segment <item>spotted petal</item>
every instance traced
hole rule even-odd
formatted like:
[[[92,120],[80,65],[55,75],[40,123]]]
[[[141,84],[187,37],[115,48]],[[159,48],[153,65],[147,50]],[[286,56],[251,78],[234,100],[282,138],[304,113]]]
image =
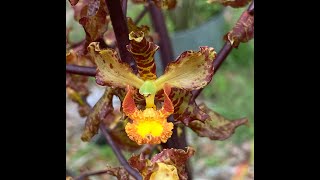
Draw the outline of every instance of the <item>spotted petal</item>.
[[[158,78],[155,82],[158,91],[162,89],[165,83],[167,83],[173,87],[175,87],[187,90],[193,90],[202,88],[208,84],[211,80],[213,75],[213,62],[216,56],[216,53],[213,48],[205,46],[201,46],[199,51],[196,52],[192,51],[186,51],[181,54],[177,59],[177,60],[169,64],[165,70],[165,74]]]
[[[160,47],[155,44],[147,40],[143,31],[131,31],[129,35],[130,44],[126,46],[129,52],[130,51],[136,62],[138,70],[139,76],[144,80],[153,80],[157,78],[156,73],[156,67],[154,57],[154,55],[159,48]]]
[[[240,43],[244,43],[249,41],[249,40],[253,39],[254,35],[254,17],[251,15],[246,11],[245,10],[236,24],[233,29],[224,36],[224,40],[229,41],[232,46],[236,48],[238,47]]]
[[[104,32],[107,30],[109,22],[111,22],[109,18],[105,18],[108,16],[109,12],[108,12],[106,4],[104,0],[86,0],[88,1],[83,1],[79,2],[76,6],[74,6],[76,18],[83,27],[86,33],[86,42],[88,46],[89,42],[96,41],[103,36]]]
[[[236,128],[240,126],[248,123],[248,119],[247,118],[243,118],[231,121],[217,113],[211,110],[203,104],[204,105],[200,105],[200,109],[202,110],[210,116],[211,117],[207,119],[203,122],[196,120],[193,121],[188,124],[189,127],[200,136],[203,137],[207,137],[211,139],[212,140],[224,140],[228,138],[234,133]]]
[[[117,52],[115,50],[111,49],[100,49],[99,47],[99,43],[97,42],[92,42],[88,47],[88,51],[89,51],[92,58],[93,59],[94,59],[97,66],[97,71],[96,80],[97,84],[104,86],[108,86],[115,87],[124,88],[128,85],[138,88],[144,83],[144,81],[136,76],[131,68],[128,64],[121,62]]]
[[[192,100],[192,92],[181,89],[173,88],[171,93],[169,97],[172,101],[174,107],[174,111],[173,116],[175,121],[179,121],[185,124],[186,125],[192,121],[194,120],[198,120],[203,121],[208,118],[210,117],[200,109],[194,100]]]
[[[107,88],[103,95],[96,104],[95,104],[86,120],[85,125],[84,131],[83,132],[81,138],[82,141],[89,141],[92,137],[98,133],[99,127],[102,118],[103,120],[109,113],[113,111],[112,100],[113,94],[112,89],[109,88],[108,90]]]

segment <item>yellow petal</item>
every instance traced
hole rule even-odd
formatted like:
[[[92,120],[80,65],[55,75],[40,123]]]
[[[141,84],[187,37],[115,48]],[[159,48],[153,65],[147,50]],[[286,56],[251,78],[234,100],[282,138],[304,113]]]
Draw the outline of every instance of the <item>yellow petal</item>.
[[[151,174],[150,179],[151,180],[179,180],[178,172],[176,167],[172,165],[168,165],[163,163],[157,163],[158,167],[158,170],[157,170]]]
[[[183,89],[188,90],[193,90],[202,88],[208,84],[211,80],[213,75],[213,61],[216,57],[216,53],[213,48],[204,46],[205,47],[200,47],[200,50],[196,52],[192,51],[187,51],[181,54],[177,59],[177,60],[169,64],[166,69],[164,75],[155,80],[155,84],[158,91],[163,88],[164,84],[167,83],[172,86]]]
[[[146,108],[144,111],[138,110],[129,116],[132,120],[134,122],[130,123],[130,122],[126,124],[125,130],[130,139],[136,142],[140,145],[143,144],[160,144],[161,142],[165,143],[167,140],[172,135],[173,123],[167,121],[168,114],[163,114],[159,111],[156,110],[152,108]]]
[[[102,51],[99,47],[99,43],[97,42],[93,42],[88,46],[88,50],[93,59],[94,59],[97,66],[97,70],[96,81],[99,85],[124,88],[128,85],[138,88],[144,83],[144,81],[135,75],[132,70],[130,66],[126,63],[121,62],[117,52],[115,50],[111,49],[102,49]]]

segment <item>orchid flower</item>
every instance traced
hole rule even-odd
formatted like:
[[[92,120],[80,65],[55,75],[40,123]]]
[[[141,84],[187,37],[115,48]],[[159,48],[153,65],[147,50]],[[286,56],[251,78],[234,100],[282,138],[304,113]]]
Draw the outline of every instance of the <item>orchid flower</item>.
[[[155,44],[146,40],[145,35],[143,31],[132,31],[129,35],[130,44],[126,47],[132,54],[137,64],[138,75],[134,74],[133,70],[128,64],[121,61],[117,52],[112,49],[100,49],[98,42],[94,42],[89,45],[88,49],[97,66],[96,82],[100,85],[126,89],[126,94],[122,103],[123,113],[131,119],[126,125],[125,130],[130,139],[134,141],[138,144],[157,144],[164,143],[172,136],[173,122],[167,122],[167,117],[174,113],[174,103],[170,100],[169,96],[171,92],[171,88],[177,88],[190,91],[202,88],[208,84],[211,80],[213,75],[213,61],[216,57],[216,53],[213,48],[205,46],[201,47],[199,51],[185,51],[173,62],[166,67],[165,73],[161,76],[157,78],[154,54],[160,48]],[[155,100],[159,101],[161,98],[156,98],[157,93],[161,93],[163,89],[163,93],[160,96],[164,98],[162,107],[156,106]],[[137,96],[144,96],[145,107],[141,107],[142,104],[137,101]]]

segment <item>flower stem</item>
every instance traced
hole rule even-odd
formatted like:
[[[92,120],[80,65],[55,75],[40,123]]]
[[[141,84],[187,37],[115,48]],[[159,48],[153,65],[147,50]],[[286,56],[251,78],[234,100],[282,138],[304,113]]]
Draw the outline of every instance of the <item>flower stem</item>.
[[[160,54],[162,62],[163,67],[166,67],[168,63],[170,63],[173,59],[174,61],[174,54],[172,48],[172,46],[167,29],[165,22],[165,20],[162,12],[159,8],[155,6],[153,2],[150,2],[148,7],[149,9],[152,21],[152,23],[156,32],[159,34],[160,39],[158,45],[159,43],[160,49]]]
[[[141,12],[134,21],[135,24],[137,25],[140,21],[145,15],[148,11],[148,10],[145,6],[142,12],[141,10]]]
[[[108,172],[111,170],[98,170],[100,171],[88,172],[87,172],[73,179],[76,180],[86,180],[87,178],[87,177],[91,176],[100,175]]]
[[[75,65],[68,65],[67,63],[66,68],[66,72],[69,73],[75,74],[89,76],[93,76],[93,78],[96,74],[96,68],[94,67],[81,66]]]
[[[109,11],[110,17],[114,31],[115,36],[116,38],[118,49],[119,49],[120,57],[122,61],[128,63],[135,71],[136,69],[136,65],[134,61],[132,56],[128,50],[127,52],[126,45],[130,44],[128,36],[129,35],[126,18],[123,13],[121,4],[120,0],[105,0],[107,7]]]
[[[131,175],[136,179],[138,180],[142,180],[142,178],[139,172],[138,172],[130,166],[119,148],[114,142],[109,134],[108,130],[105,127],[103,123],[100,124],[100,129],[102,133],[106,139],[107,143],[108,143],[118,159],[120,163],[128,172]]]

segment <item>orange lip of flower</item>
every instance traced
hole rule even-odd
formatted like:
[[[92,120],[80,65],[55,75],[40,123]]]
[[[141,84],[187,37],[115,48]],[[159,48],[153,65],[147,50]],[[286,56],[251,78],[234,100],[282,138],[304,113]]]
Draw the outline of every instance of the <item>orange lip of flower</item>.
[[[166,142],[168,138],[172,136],[173,123],[169,122],[169,124],[166,119],[168,117],[151,108],[146,108],[144,111],[138,110],[133,117],[132,115],[133,123],[127,123],[125,129],[130,139],[136,142],[140,145],[143,144],[159,144],[162,142]]]
[[[130,123],[131,122],[127,123],[125,129],[130,139],[136,142],[140,145],[143,144],[159,144],[162,142],[166,142],[168,138],[172,136],[173,123],[167,121],[168,116],[173,113],[174,109],[171,101],[168,96],[170,92],[170,87],[164,87],[164,97],[165,95],[164,105],[159,111],[154,108],[148,108],[148,107],[144,110],[138,110],[134,102],[133,97],[133,90],[128,87],[128,92],[123,102],[123,112],[134,122]]]

